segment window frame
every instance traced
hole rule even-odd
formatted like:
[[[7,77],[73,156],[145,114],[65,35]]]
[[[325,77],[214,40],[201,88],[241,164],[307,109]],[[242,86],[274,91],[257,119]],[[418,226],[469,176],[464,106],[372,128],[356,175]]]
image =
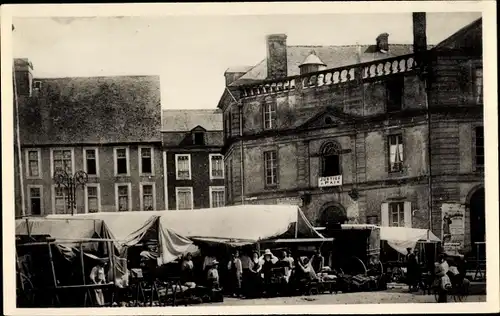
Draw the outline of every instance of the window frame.
[[[139,163],[138,161],[139,169],[139,175],[142,176],[154,176],[155,174],[154,152],[154,147],[150,146],[139,146],[138,149],[138,155]],[[142,149],[150,149],[151,157],[150,156],[151,162],[151,172],[149,173],[143,173],[142,166]]]
[[[129,147],[127,146],[120,146],[118,147],[114,147],[113,150],[113,156],[114,172],[114,176],[117,177],[123,176],[127,177],[130,176],[130,156]],[[118,174],[118,164],[117,159],[118,159],[117,155],[117,151],[121,149],[125,149],[126,155],[126,159],[127,173],[123,174]]]
[[[115,194],[115,210],[116,212],[120,212],[119,209],[119,187],[123,186],[127,186],[128,188],[128,210],[123,212],[128,212],[132,211],[132,190],[131,183],[129,182],[122,182],[120,183],[116,183],[114,184]]]
[[[41,179],[42,177],[41,153],[41,149],[39,148],[26,148],[25,151],[26,171],[26,179]],[[29,163],[30,163],[29,156],[29,152],[32,152],[30,151],[35,151],[37,152],[38,176],[32,176],[30,175],[30,171],[31,171]]]
[[[276,103],[271,101],[268,101],[263,104],[264,109],[262,113],[263,113],[263,129],[266,130],[271,130],[276,128],[277,126],[277,107]],[[269,126],[265,125],[267,124],[267,115],[269,115]],[[274,112],[274,117],[273,115]]]
[[[279,184],[279,165],[278,150],[276,149],[269,149],[271,150],[266,150],[263,152],[264,168],[264,183],[266,188],[274,188],[278,186]],[[276,182],[271,184],[270,185],[267,181],[267,169],[266,154],[268,154],[269,153],[274,153],[275,155],[275,160],[276,178]]]
[[[44,186],[42,185],[37,185],[29,184],[27,185],[28,207],[29,215],[32,216],[41,216],[45,215],[44,210],[44,206],[43,199],[44,189],[43,191]],[[31,194],[31,190],[32,188],[41,190],[40,191],[40,215],[33,215],[32,209],[31,206],[31,201],[32,197]]]
[[[404,202],[398,201],[399,202],[394,201],[388,203],[389,213],[389,219],[390,227],[406,227],[405,224],[406,223],[405,218],[405,207]],[[399,205],[400,207],[398,210],[398,226],[394,226],[393,215],[393,206],[395,205]],[[403,226],[400,226],[401,220],[403,221]],[[401,219],[401,215],[402,213],[402,217]]]
[[[385,108],[387,113],[391,113],[395,112],[402,111],[404,107],[405,82],[404,81],[405,77],[401,75],[398,75],[390,79],[385,82],[385,93],[386,91],[385,99]],[[399,107],[396,109],[390,108],[389,103],[390,95],[390,91],[393,90],[389,87],[392,85],[390,84],[395,85],[396,83],[401,84],[401,93],[400,91],[401,96],[399,102]]]
[[[74,148],[57,147],[55,148],[50,148],[50,159],[51,179],[54,175],[55,170],[54,165],[54,151],[62,151],[69,150],[71,153],[71,174],[72,176],[75,172],[75,161]]]
[[[476,172],[481,172],[485,170],[485,160],[486,156],[484,150],[485,149],[484,142],[484,126],[479,124],[477,125],[473,125],[472,128],[472,147],[473,171]],[[483,165],[478,165],[477,162],[477,129],[482,127],[483,131],[483,161],[484,159]]]
[[[83,169],[86,174],[90,177],[92,177],[96,178],[100,177],[99,158],[99,152],[98,147],[84,147],[83,150]],[[96,170],[96,175],[88,174],[87,161],[87,151],[89,151],[90,150],[94,150],[95,152]]]
[[[225,172],[224,155],[220,154],[209,154],[209,172],[210,180],[219,179],[224,179],[225,175]],[[213,168],[212,170],[213,165],[212,160],[213,157],[221,157],[222,159],[222,176],[215,176],[212,174]]]
[[[337,175],[332,175],[335,176],[342,176],[343,174],[342,161],[342,147],[337,141],[329,140],[322,144],[320,151],[320,177],[329,177],[331,176],[326,176],[324,175],[325,171],[325,167],[326,163],[325,158],[331,156],[337,156],[338,158],[338,166],[339,174]],[[332,144],[335,148],[335,150],[333,154],[327,154],[326,150],[325,150],[328,145],[329,145]]]
[[[88,188],[91,187],[95,187],[97,190],[97,202],[98,208],[97,213],[101,212],[101,198],[100,183],[87,183],[85,186],[84,194],[85,214],[88,214],[89,212],[88,198],[89,198],[88,192]]]
[[[201,131],[193,131],[192,134],[192,139],[193,145],[198,146],[204,146],[206,145],[205,132]],[[201,133],[201,144],[198,144],[196,141],[196,135],[200,135]]]
[[[58,185],[57,184],[53,184],[51,189],[52,197],[52,215],[57,214],[56,211],[56,190],[58,187]],[[64,193],[65,211],[64,215],[65,213],[66,215],[68,211],[73,211],[68,209],[67,195],[63,186],[60,186]]]
[[[176,180],[192,180],[192,173],[191,158],[191,154],[175,154],[175,174]],[[178,158],[180,157],[188,157],[189,175],[187,178],[180,178],[179,175],[179,168]]]
[[[179,208],[179,200],[178,196],[180,191],[189,190],[191,195],[191,209],[181,209],[184,210],[193,210],[194,208],[194,206],[193,187],[175,187],[176,206],[176,210],[182,210],[180,209]]]
[[[144,200],[143,191],[144,193],[143,187],[151,185],[152,186],[153,204],[153,210],[151,211],[155,211],[157,210],[156,191],[156,183],[154,182],[141,182],[139,186],[140,192],[140,197],[139,195],[140,201],[140,211],[147,211],[145,210],[144,209]]]
[[[403,172],[405,168],[405,165],[404,165],[406,157],[404,136],[402,132],[395,132],[393,133],[387,134],[386,138],[387,158],[387,163],[388,173],[391,174],[399,174]],[[391,151],[390,153],[391,145],[391,138],[393,137],[397,137],[399,136],[401,137],[402,153],[401,169],[399,170],[392,170],[391,165]]]
[[[223,186],[210,186],[209,189],[209,194],[210,208],[214,208],[213,203],[214,202],[213,200],[212,193],[215,192],[220,192],[224,193],[222,195],[224,200],[223,201],[223,205],[224,207],[226,202],[225,199],[226,194],[225,189],[225,187]]]

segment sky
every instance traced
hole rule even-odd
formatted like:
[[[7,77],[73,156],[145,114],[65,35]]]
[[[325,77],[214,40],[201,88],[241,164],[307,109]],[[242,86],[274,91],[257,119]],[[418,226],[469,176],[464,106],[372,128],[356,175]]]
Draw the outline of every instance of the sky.
[[[34,67],[33,75],[38,78],[61,77],[126,75],[159,75],[161,84],[161,101],[163,109],[215,109],[224,89],[224,72],[231,66],[253,66],[266,57],[266,34],[287,33],[287,45],[336,45],[375,44],[375,38],[382,33],[389,33],[389,43],[413,44],[412,13],[376,14],[275,15],[132,17],[59,18],[13,18],[15,29],[13,36],[13,55],[17,58],[29,58]],[[479,18],[481,13],[427,13],[427,44],[437,44],[464,26]]]

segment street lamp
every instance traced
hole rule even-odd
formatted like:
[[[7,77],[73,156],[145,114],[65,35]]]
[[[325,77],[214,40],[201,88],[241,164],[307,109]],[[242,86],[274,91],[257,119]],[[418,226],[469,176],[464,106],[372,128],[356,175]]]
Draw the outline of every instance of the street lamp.
[[[68,174],[65,170],[57,170],[54,174],[54,181],[57,185],[58,188],[64,187],[66,193],[67,201],[68,208],[71,209],[73,216],[76,212],[76,188],[80,185],[84,187],[88,180],[88,176],[86,172],[82,171],[78,171],[73,175]]]

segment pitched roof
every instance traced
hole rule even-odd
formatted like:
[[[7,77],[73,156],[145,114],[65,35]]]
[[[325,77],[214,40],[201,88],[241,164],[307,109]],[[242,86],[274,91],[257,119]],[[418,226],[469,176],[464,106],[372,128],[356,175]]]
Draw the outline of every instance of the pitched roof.
[[[299,66],[306,65],[323,65],[327,66],[323,62],[316,54],[314,50],[313,50]]]
[[[288,76],[294,76],[300,74],[299,66],[310,54],[313,49],[316,53],[317,57],[329,68],[334,68],[356,64],[360,62],[366,62],[389,58],[413,53],[413,44],[390,44],[388,53],[377,52],[376,45],[359,45],[331,46],[287,46]],[[229,86],[236,86],[251,83],[266,79],[267,75],[267,59],[264,59],[241,77]],[[358,59],[358,49],[361,53],[360,59]]]
[[[476,20],[465,26],[442,41],[436,45],[434,49],[454,47],[458,44],[463,44],[471,46],[475,46],[478,42],[478,41],[482,41],[482,17]]]
[[[91,143],[144,142],[161,140],[160,127],[161,127],[160,80],[158,76],[115,76],[111,77],[78,77],[33,79],[42,83],[39,91],[35,90],[32,98],[20,99],[20,132],[23,145]]]
[[[223,131],[223,124],[222,113],[220,110],[206,109],[199,109],[197,110],[163,110],[162,115],[162,132],[186,132],[190,131],[196,127],[199,126],[208,131]]]

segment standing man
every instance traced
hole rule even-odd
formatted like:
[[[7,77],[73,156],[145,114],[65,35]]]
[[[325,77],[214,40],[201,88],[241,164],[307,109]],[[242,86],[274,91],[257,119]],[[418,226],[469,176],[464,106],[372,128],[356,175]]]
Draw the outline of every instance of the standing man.
[[[251,259],[247,252],[248,251],[244,251],[240,258],[242,267],[242,291],[245,296],[247,296],[249,291],[250,279],[251,275],[250,268],[251,263]]]
[[[409,288],[409,292],[413,291],[418,281],[417,270],[418,272],[418,263],[417,258],[412,248],[407,248],[407,281]]]
[[[239,252],[236,250],[232,255],[232,257],[228,264],[229,276],[229,280],[233,296],[236,297],[240,295],[241,293],[241,289],[242,267],[242,263],[239,257]]]

